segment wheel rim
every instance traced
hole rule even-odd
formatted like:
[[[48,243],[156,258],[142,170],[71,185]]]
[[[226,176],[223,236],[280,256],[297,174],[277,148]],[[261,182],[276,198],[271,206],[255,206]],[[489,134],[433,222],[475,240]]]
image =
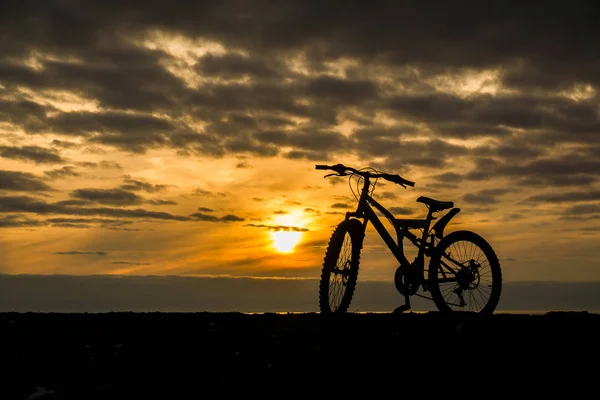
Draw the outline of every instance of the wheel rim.
[[[438,280],[449,278],[450,282],[439,282],[439,288],[443,299],[449,308],[456,311],[479,312],[484,309],[492,297],[493,285],[493,272],[488,258],[483,250],[476,244],[467,240],[461,240],[451,244],[446,248],[440,261],[440,265],[437,272]]]
[[[347,232],[342,243],[336,265],[331,272],[329,287],[329,303],[331,311],[335,311],[339,308],[343,301],[351,269],[352,261],[352,241],[350,236]]]

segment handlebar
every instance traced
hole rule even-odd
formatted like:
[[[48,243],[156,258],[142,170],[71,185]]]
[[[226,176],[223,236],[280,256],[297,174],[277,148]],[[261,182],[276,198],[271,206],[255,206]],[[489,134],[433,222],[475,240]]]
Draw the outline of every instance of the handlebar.
[[[333,166],[323,165],[315,165],[315,169],[320,170],[331,170],[337,173],[338,176],[347,176],[349,171],[350,172],[355,175],[359,175],[365,178],[382,178],[388,181],[404,186],[408,186],[415,187],[415,182],[407,180],[396,174],[378,173],[373,173],[369,171],[359,171],[354,168],[345,166],[341,164],[331,165]]]

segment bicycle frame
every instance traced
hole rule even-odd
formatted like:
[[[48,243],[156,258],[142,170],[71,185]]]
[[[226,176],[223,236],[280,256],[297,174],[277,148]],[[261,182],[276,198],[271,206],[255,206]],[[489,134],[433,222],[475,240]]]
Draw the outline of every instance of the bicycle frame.
[[[386,209],[369,195],[370,182],[370,178],[364,177],[364,184],[356,211],[346,213],[346,219],[351,217],[364,218],[363,227],[363,234],[366,229],[368,222],[371,222],[390,250],[402,267],[407,268],[411,267],[412,263],[408,260],[404,254],[403,239],[407,237],[418,249],[418,253],[416,259],[422,261],[425,255],[429,256],[431,251],[434,247],[434,236],[441,240],[444,229],[449,220],[461,210],[455,207],[437,221],[434,226],[430,229],[431,221],[435,219],[430,208],[425,219],[397,219]],[[380,211],[391,223],[395,229],[397,237],[396,243],[375,212],[373,207]],[[421,238],[417,237],[414,233],[410,232],[409,229],[423,229],[423,233]],[[428,238],[432,238],[430,242],[426,242]],[[434,234],[430,234],[433,230]]]
[[[475,232],[463,229],[444,236],[444,229],[449,222],[460,210],[450,201],[440,201],[421,195],[416,201],[423,204],[429,209],[425,218],[397,218],[371,196],[371,180],[382,179],[406,187],[414,187],[416,183],[396,174],[385,173],[371,168],[374,172],[361,170],[338,163],[334,165],[315,165],[316,170],[330,170],[335,172],[324,176],[356,176],[364,180],[356,210],[347,212],[344,221],[336,226],[329,243],[323,264],[319,290],[319,302],[322,313],[343,313],[347,311],[355,289],[362,242],[370,221],[400,265],[396,268],[393,280],[397,290],[405,299],[405,304],[396,307],[393,313],[401,313],[411,308],[410,296],[418,296],[432,300],[441,312],[451,312],[453,307],[471,307],[479,309],[478,313],[491,314],[499,302],[502,284],[502,276],[498,258],[488,242]],[[406,258],[403,241],[406,237],[419,251],[412,262]],[[393,234],[382,222],[382,216],[388,219],[394,229],[397,240],[393,238]],[[351,239],[352,253],[348,254],[345,249],[348,233]],[[475,255],[465,247],[475,245],[483,255]],[[432,215],[445,210],[449,210],[438,218]],[[431,293],[431,298],[420,294],[420,290]],[[422,234],[410,231],[413,229],[423,229]],[[425,256],[430,258],[428,269],[425,263]],[[460,249],[451,246],[464,242]],[[481,274],[482,267],[486,271]],[[447,283],[452,285],[439,286]],[[461,256],[463,250],[467,253]],[[466,302],[465,294],[469,296]]]

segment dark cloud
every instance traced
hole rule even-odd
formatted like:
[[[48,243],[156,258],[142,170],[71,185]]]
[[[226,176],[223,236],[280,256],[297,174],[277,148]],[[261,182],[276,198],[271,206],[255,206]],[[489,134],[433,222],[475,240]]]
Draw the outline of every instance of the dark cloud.
[[[589,214],[600,213],[600,204],[583,204],[579,205],[575,205],[564,210],[563,214],[566,216],[583,216]]]
[[[377,194],[377,196],[381,198],[382,199],[396,199],[397,197],[397,195],[395,193],[389,192],[384,191]]]
[[[107,189],[85,188],[77,189],[71,192],[71,196],[81,200],[93,202],[101,204],[122,206],[143,204],[145,200],[134,193],[119,189]]]
[[[220,221],[223,222],[236,222],[243,221],[246,219],[235,215],[229,214],[220,218]]]
[[[130,228],[120,228],[124,225],[129,225],[133,223],[132,221],[124,220],[100,218],[48,218],[45,222],[50,224],[54,227],[64,227],[71,228],[88,229],[94,226],[99,226],[108,229],[132,229]]]
[[[34,45],[47,51],[85,53],[85,49],[98,47],[98,32],[119,32],[120,37],[155,26],[193,37],[202,37],[224,42],[230,46],[268,54],[306,49],[315,61],[347,57],[361,59],[365,64],[378,58],[383,63],[414,65],[429,69],[446,64],[449,68],[472,67],[489,67],[524,59],[526,71],[542,71],[546,81],[558,80],[562,76],[571,75],[570,81],[583,81],[594,79],[592,66],[596,58],[594,43],[598,33],[590,14],[588,1],[564,7],[560,2],[544,4],[544,14],[540,16],[538,3],[523,4],[511,1],[484,5],[473,3],[458,7],[452,4],[438,4],[415,1],[403,2],[384,2],[368,8],[355,1],[345,2],[343,9],[332,4],[308,0],[299,3],[292,1],[241,2],[237,1],[211,2],[166,11],[161,2],[148,2],[142,11],[128,3],[107,2],[85,5],[36,9],[25,1],[23,7],[7,9],[3,18],[3,33],[16,38],[5,47],[8,54],[21,54]],[[17,35],[22,29],[30,29],[31,36]],[[398,39],[412,38],[398,46]],[[124,88],[134,88],[137,81],[128,84]],[[142,49],[131,55],[139,58]],[[577,44],[577,52],[573,52],[573,43]]]
[[[133,179],[127,174],[124,179],[124,183],[120,187],[121,189],[133,191],[145,191],[151,193],[161,192],[167,189],[171,185],[157,184],[153,184],[139,180]]]
[[[114,169],[122,169],[122,167],[119,163],[112,161],[103,160],[98,163],[94,162],[79,162],[78,164],[83,167],[92,168]]]
[[[428,127],[427,134],[442,138],[496,137],[504,140],[503,144],[494,146],[486,145],[477,147],[474,151],[479,157],[491,155],[509,160],[516,159],[533,159],[546,153],[546,147],[550,147],[558,142],[592,142],[598,139],[593,134],[600,126],[595,102],[589,101],[576,102],[567,98],[556,96],[537,96],[525,94],[497,95],[474,95],[464,98],[444,93],[435,92],[422,94],[398,95],[387,101],[387,109],[398,117],[420,122]],[[368,136],[357,136],[358,143],[364,145],[363,151],[372,153],[379,156],[386,156],[388,148],[400,149],[400,139],[383,135],[372,134]],[[531,131],[530,135],[523,139],[524,134],[516,137],[512,131],[506,128]],[[431,160],[436,157],[432,154],[427,154]]]
[[[13,63],[7,63],[0,66],[4,71],[4,83],[10,87],[27,86],[37,90],[71,90],[87,98],[94,98],[104,109],[125,109],[148,110],[173,106],[174,102],[170,94],[181,94],[184,89],[183,83],[159,65],[164,54],[128,43],[123,37],[104,34],[104,44],[90,43],[85,47],[74,47],[69,44],[62,46],[57,42],[50,45],[46,50],[56,54],[68,55],[77,54],[82,61],[78,63],[44,60],[42,70],[35,70]],[[39,38],[29,43],[29,49],[36,48],[42,51],[44,38]],[[56,31],[68,29],[61,25],[47,28]],[[111,25],[110,21],[100,21],[101,18],[95,22]],[[43,15],[42,19],[48,21],[48,15]],[[81,34],[72,32],[69,36]],[[96,31],[93,36],[102,34]]]
[[[116,231],[134,232],[138,232],[143,231],[143,229],[135,228],[117,227],[107,226],[106,229]],[[150,229],[151,231],[153,230],[151,229]]]
[[[0,217],[0,228],[8,228],[17,227],[15,228],[24,227],[38,227],[47,225],[48,224],[44,221],[29,218],[19,215],[9,215]]]
[[[219,218],[215,216],[211,215],[209,215],[198,212],[199,213],[196,213],[190,214],[190,217],[194,218],[199,221],[216,222],[220,221],[219,220]]]
[[[145,202],[149,204],[158,205],[177,205],[177,202],[170,200],[154,199],[156,200],[146,200]]]
[[[460,186],[456,184],[436,183],[428,183],[426,186],[427,189],[433,191],[437,191],[441,189],[447,190],[448,189],[456,189],[460,188]]]
[[[98,218],[70,218],[60,217],[58,218],[49,218],[42,222],[46,225],[50,225],[54,227],[72,228],[81,229],[101,228],[111,230],[136,231],[140,231],[143,229],[125,227],[134,223],[133,221],[120,219]]]
[[[462,199],[466,202],[472,204],[495,204],[499,202],[498,196],[499,197],[505,194],[514,191],[511,189],[498,188],[494,189],[483,189],[478,191],[474,193],[468,193],[462,196]]]
[[[166,134],[176,129],[175,125],[168,121],[153,116],[120,112],[73,112],[71,113],[62,113],[48,120],[49,127],[53,131],[60,134],[83,136],[88,137],[89,142],[115,146],[124,150],[139,153],[143,153],[150,148],[167,144]]]
[[[504,165],[497,170],[505,176],[511,176],[520,177],[524,184],[535,185],[558,186],[575,186],[588,184],[594,182],[598,179],[598,171],[600,171],[600,161],[592,159],[587,160],[583,159],[575,159],[568,157],[563,158],[536,160],[526,164],[522,164]]]
[[[30,173],[15,171],[0,170],[0,190],[17,191],[39,191],[37,192],[52,191],[51,187],[45,183],[38,177]]]
[[[12,146],[0,146],[0,156],[6,158],[21,160],[26,161],[31,161],[37,164],[53,164],[66,162],[55,149],[50,149],[37,146],[24,146],[20,147]]]
[[[31,130],[36,131],[42,127],[46,118],[46,111],[52,111],[53,107],[46,107],[29,100],[10,100],[0,99],[0,122],[4,122],[16,126],[21,126],[27,131]],[[0,59],[0,77],[5,81],[13,73],[18,72],[14,69],[2,64]]]
[[[545,154],[547,150],[538,146],[537,148],[535,144],[516,143],[514,144],[506,143],[495,146],[479,146],[477,149],[477,153],[482,156],[491,156],[506,160],[533,160]]]
[[[388,100],[387,105],[387,109],[396,115],[414,120],[438,124],[447,122],[452,123],[456,121],[461,121],[471,102],[449,94],[441,93],[428,93],[424,94],[398,95]],[[476,135],[478,132],[472,132]]]
[[[330,185],[335,186],[342,183],[347,183],[349,179],[335,176],[331,176],[333,177],[328,177],[327,179],[330,184]]]
[[[288,231],[305,232],[310,230],[306,228],[305,228],[289,226],[275,225],[253,224],[247,224],[243,226],[251,227],[262,228],[269,230],[276,231]]]
[[[341,150],[347,147],[350,142],[345,136],[338,132],[331,130],[319,129],[313,130],[309,130],[303,131],[295,131],[291,132],[279,131],[260,131],[253,136],[260,142],[280,146],[291,146],[295,148],[299,151],[315,152],[316,153],[334,150]]]
[[[191,194],[198,196],[212,196],[213,194],[212,192],[205,190],[201,188],[196,188],[194,192]]]
[[[236,164],[236,168],[251,168],[251,165],[246,161],[242,161]]]
[[[309,105],[295,101],[295,96],[299,90],[297,84],[280,82],[262,82],[251,85],[233,83],[226,85],[215,84],[192,94],[186,100],[194,115],[204,118],[209,118],[208,112],[214,113],[212,120],[214,122],[209,132],[219,133],[226,129],[229,135],[234,134],[229,128],[239,127],[240,119],[221,118],[215,119],[214,116],[224,116],[244,114],[255,110],[268,115],[276,115],[284,118],[293,117],[315,117],[320,120],[330,121],[335,116],[335,112],[323,110],[319,112]],[[312,115],[314,110],[317,115]],[[246,124],[245,120],[241,122]]]
[[[191,217],[174,215],[164,212],[149,211],[142,209],[126,209],[103,207],[79,207],[58,203],[49,203],[42,200],[31,197],[23,196],[0,196],[0,213],[34,213],[42,215],[58,214],[84,216],[93,216],[97,215],[101,216],[117,218],[130,218],[166,220],[179,221],[192,221]]]
[[[198,221],[217,222],[222,222],[226,223],[229,222],[233,222],[244,221],[244,218],[229,214],[222,217],[217,217],[213,215],[209,215],[198,212],[198,213],[189,214],[193,219]]]
[[[236,54],[228,54],[221,56],[216,56],[209,54],[200,59],[196,66],[196,70],[200,75],[209,76],[217,76],[228,79],[235,78],[239,79],[244,77],[261,78],[267,78],[276,75],[276,71],[266,65],[264,61],[253,57],[248,57]]]
[[[589,226],[587,227],[583,227],[577,230],[584,232],[600,232],[600,226]]]
[[[561,215],[559,219],[559,220],[574,221],[580,221],[587,222],[591,221],[598,220],[600,219],[600,212],[599,214],[580,216],[582,215]]]
[[[566,202],[589,201],[595,201],[600,200],[600,191],[596,190],[592,191],[576,191],[556,193],[538,194],[540,195],[531,196],[523,202],[528,202],[535,203],[542,202],[559,203]]]
[[[330,206],[332,208],[336,208],[347,209],[351,206],[345,203],[335,203]]]
[[[137,266],[148,265],[152,265],[149,263],[136,262],[122,261],[112,261],[111,264],[120,265],[133,265]]]
[[[86,200],[81,200],[71,199],[69,200],[62,200],[54,203],[54,205],[59,206],[87,206],[92,205],[95,203],[94,202]]]
[[[197,210],[197,211],[202,212],[214,212],[214,210],[206,207],[199,207]]]
[[[80,229],[88,229],[92,228],[92,226],[87,224],[79,223],[68,223],[64,222],[66,223],[53,223],[51,227],[69,228]]]
[[[444,173],[433,176],[432,179],[442,183],[457,183],[461,182],[464,178],[463,176],[457,173],[453,172],[446,172],[448,173]]]
[[[516,184],[534,186],[562,186],[591,184],[597,180],[598,170],[591,153],[580,158],[554,156],[545,160],[557,144],[598,144],[600,124],[598,110],[600,28],[593,17],[597,14],[595,3],[515,2],[449,4],[417,1],[399,2],[385,1],[369,7],[355,0],[341,4],[318,1],[222,1],[167,8],[160,1],[145,2],[143,8],[129,2],[60,3],[51,1],[42,6],[26,0],[15,6],[4,7],[0,15],[0,36],[6,38],[0,58],[0,75],[7,95],[0,102],[0,121],[31,134],[50,133],[80,137],[83,146],[94,143],[139,153],[158,147],[172,146],[182,155],[206,155],[215,157],[246,154],[268,157],[280,155],[290,159],[331,160],[337,153],[357,155],[366,160],[381,159],[382,168],[408,172],[413,167],[437,169],[454,165],[448,162],[459,156],[483,157],[496,160],[499,168],[482,168],[463,175],[467,181],[511,177]],[[217,42],[226,52],[208,52],[191,67],[160,48],[140,44],[171,37]],[[21,89],[46,95],[60,89],[99,104],[96,112],[64,112],[22,97]],[[441,92],[436,83],[462,86],[455,74],[468,74],[495,70],[482,86],[505,85],[493,94]],[[502,143],[468,148],[451,143],[450,139],[493,138]],[[359,126],[349,137],[335,129],[346,118]],[[75,148],[73,142],[57,141],[54,147]],[[385,117],[392,126],[380,127],[376,117]],[[582,95],[576,99],[563,95],[569,91]],[[36,69],[21,61],[35,59]],[[174,71],[183,71],[191,77],[183,79]],[[553,173],[552,163],[566,172]]]
[[[526,218],[526,215],[525,215],[521,213],[509,213],[504,215],[503,215],[502,219],[505,221],[517,221]]]
[[[353,198],[349,196],[341,195],[335,195],[333,198],[336,200],[343,202],[346,202],[353,201]]]
[[[322,76],[309,81],[304,89],[305,93],[317,101],[324,101],[328,103],[348,105],[358,105],[366,101],[374,99],[378,97],[378,88],[373,82],[365,80],[341,79],[328,76]]]
[[[312,240],[304,241],[298,244],[298,248],[318,248],[325,249],[328,244],[328,240],[326,239],[316,239]]]
[[[66,149],[76,149],[80,147],[80,144],[73,142],[62,140],[53,139],[51,143],[52,146],[58,147]]]
[[[409,208],[403,207],[391,207],[387,209],[393,214],[396,215],[409,215],[413,213],[415,211],[414,210]]]
[[[75,176],[79,176],[79,174],[74,167],[70,166],[65,166],[61,168],[45,171],[44,172],[46,175],[53,179],[57,179],[67,177]]]
[[[305,159],[307,160],[318,161],[329,160],[329,157],[326,152],[305,151],[301,150],[293,150],[284,152],[283,157],[288,159],[297,160]]]
[[[580,154],[573,154],[565,156],[547,157],[531,160],[526,159],[507,163],[491,158],[476,158],[476,168],[465,175],[467,179],[476,180],[499,178],[507,178],[510,186],[522,185],[536,187],[543,186],[556,187],[588,185],[597,181],[600,169],[600,162],[594,157],[585,157]]]
[[[103,251],[65,251],[61,252],[55,252],[52,254],[61,255],[85,255],[102,256],[106,256],[110,253],[109,252]]]
[[[389,140],[389,138],[371,137],[362,137],[357,142],[358,152],[364,159],[370,159],[373,157],[386,157],[385,161],[381,163],[381,168],[388,171],[394,171],[401,172],[406,170],[411,166],[417,166],[433,168],[437,168],[444,167],[449,159],[454,157],[468,154],[469,150],[465,147],[449,143],[439,139],[430,139],[419,141]],[[410,180],[410,176],[405,178]]]

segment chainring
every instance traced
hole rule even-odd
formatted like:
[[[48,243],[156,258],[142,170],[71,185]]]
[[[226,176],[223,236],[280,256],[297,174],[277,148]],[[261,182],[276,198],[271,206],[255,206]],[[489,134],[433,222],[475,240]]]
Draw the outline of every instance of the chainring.
[[[421,275],[418,271],[416,267],[405,268],[401,266],[399,266],[396,271],[394,277],[394,281],[396,288],[400,294],[412,296],[412,295],[416,294],[421,284]]]

